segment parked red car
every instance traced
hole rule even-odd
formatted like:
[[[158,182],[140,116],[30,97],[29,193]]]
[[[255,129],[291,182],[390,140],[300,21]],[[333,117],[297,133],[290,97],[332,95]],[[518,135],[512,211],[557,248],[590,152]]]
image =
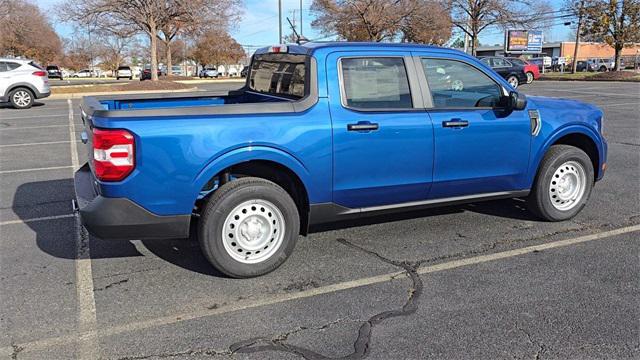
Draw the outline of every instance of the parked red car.
[[[519,58],[508,58],[511,62],[517,65],[519,65],[524,67],[524,71],[527,77],[527,84],[529,84],[538,79],[540,75],[540,72],[538,66],[534,64],[532,64],[526,61]]]

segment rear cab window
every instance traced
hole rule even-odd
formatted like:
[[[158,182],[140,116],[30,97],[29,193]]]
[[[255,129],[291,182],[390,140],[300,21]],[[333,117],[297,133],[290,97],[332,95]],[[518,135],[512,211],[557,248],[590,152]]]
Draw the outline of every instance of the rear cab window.
[[[348,108],[367,110],[406,109],[412,109],[413,105],[407,72],[403,57],[347,57],[340,59],[341,89],[342,105]]]
[[[308,70],[309,58],[307,55],[293,54],[259,54],[254,56],[251,65],[249,82],[249,89],[254,92],[297,100],[302,98],[309,94],[309,77]]]

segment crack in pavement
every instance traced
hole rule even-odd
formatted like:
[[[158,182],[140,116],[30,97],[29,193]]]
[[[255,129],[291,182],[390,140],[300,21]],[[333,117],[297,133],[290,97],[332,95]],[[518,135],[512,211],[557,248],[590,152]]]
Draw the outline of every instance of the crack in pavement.
[[[128,277],[127,279],[125,279],[113,282],[101,288],[95,288],[92,290],[96,291],[100,291],[108,289],[114,286],[116,286],[125,283],[129,281]]]
[[[11,355],[10,356],[12,360],[16,360],[18,358],[18,354],[22,351],[24,350],[24,348],[17,345],[12,345],[13,351]]]
[[[400,261],[387,258],[375,252],[352,243],[345,239],[340,238],[336,240],[342,244],[376,257],[384,262],[403,269],[412,282],[412,286],[408,290],[408,295],[405,304],[399,309],[387,310],[372,316],[360,326],[357,337],[353,345],[354,349],[350,354],[340,357],[342,359],[361,359],[367,356],[369,352],[373,328],[388,318],[412,315],[418,308],[417,302],[423,291],[423,283],[416,271],[419,264],[406,261]],[[289,332],[272,338],[257,337],[234,343],[229,348],[230,354],[243,353],[254,353],[268,351],[278,351],[290,353],[310,360],[333,359],[306,348],[285,343],[289,336],[300,331],[309,330],[305,328],[299,327]],[[345,320],[337,320],[317,329],[324,329]]]
[[[535,346],[538,348],[534,354],[534,358],[535,360],[539,360],[542,354],[546,351],[546,347],[541,343],[537,341],[533,340],[531,334],[524,329],[518,326],[518,322],[516,320],[515,324],[515,328],[521,332],[526,335],[527,339],[530,344]]]

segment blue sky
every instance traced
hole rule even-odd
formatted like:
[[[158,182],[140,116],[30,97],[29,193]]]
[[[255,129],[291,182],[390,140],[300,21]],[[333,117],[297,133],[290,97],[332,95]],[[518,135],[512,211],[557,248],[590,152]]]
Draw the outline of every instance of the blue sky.
[[[250,49],[278,43],[278,0],[244,0],[245,5],[241,21],[232,28],[231,34],[239,43]],[[320,32],[311,28],[312,15],[309,10],[312,0],[303,0],[303,35],[310,39],[314,39],[324,37]],[[545,41],[566,41],[571,29],[556,21],[555,25],[545,31]],[[299,11],[300,0],[282,0],[283,14],[283,35],[291,33],[285,17],[292,17],[292,10]],[[481,43],[491,45],[503,42],[503,31],[499,29],[486,29],[480,36]],[[72,31],[72,27],[66,24],[57,24],[53,24],[60,35],[68,37]],[[36,3],[47,12],[61,0],[37,0]],[[299,12],[296,12],[296,21],[299,31]],[[559,2],[554,2],[554,11],[560,7]]]

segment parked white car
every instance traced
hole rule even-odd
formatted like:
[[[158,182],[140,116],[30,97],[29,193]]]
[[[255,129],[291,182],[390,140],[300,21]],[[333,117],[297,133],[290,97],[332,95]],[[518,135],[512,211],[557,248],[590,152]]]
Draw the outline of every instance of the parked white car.
[[[14,108],[21,109],[26,109],[31,107],[36,99],[48,97],[50,94],[49,80],[46,71],[41,66],[30,60],[16,59],[0,58],[0,103],[10,102]]]
[[[215,69],[209,68],[205,68],[200,71],[199,76],[201,78],[217,78],[219,75],[217,70]]]
[[[93,77],[94,75],[92,71],[88,69],[83,69],[73,74],[71,77],[76,78],[86,78]]]
[[[116,79],[118,80],[121,78],[127,78],[130,80],[134,79],[133,78],[133,73],[130,67],[128,66],[119,66],[116,72]]]

